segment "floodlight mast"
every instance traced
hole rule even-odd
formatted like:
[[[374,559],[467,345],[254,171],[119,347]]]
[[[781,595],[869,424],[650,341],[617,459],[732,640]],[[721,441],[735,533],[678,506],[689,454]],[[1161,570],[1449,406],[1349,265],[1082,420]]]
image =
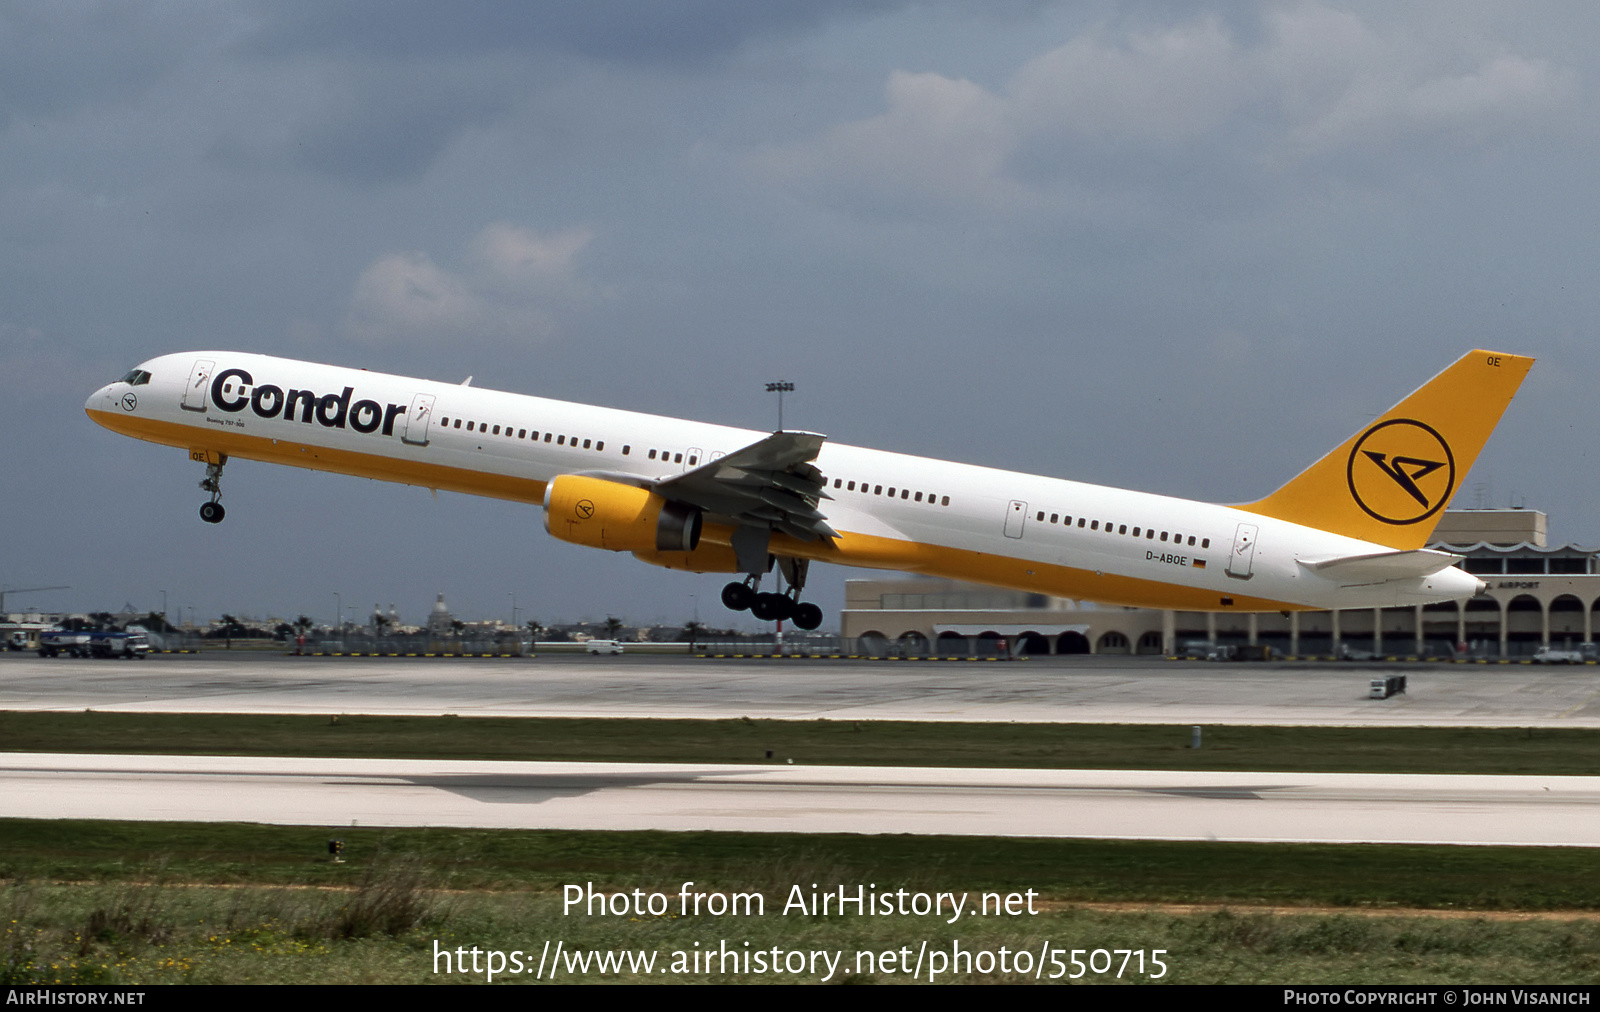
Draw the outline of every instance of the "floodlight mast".
[[[766,391],[770,393],[776,392],[778,396],[778,430],[783,431],[783,393],[795,391],[795,383],[788,381],[775,381],[766,384]]]

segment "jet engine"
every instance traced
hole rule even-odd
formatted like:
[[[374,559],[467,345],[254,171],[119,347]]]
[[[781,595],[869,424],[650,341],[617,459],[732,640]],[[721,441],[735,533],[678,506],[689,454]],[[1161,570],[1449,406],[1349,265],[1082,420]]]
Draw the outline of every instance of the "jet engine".
[[[669,500],[646,489],[601,478],[579,475],[560,475],[547,484],[544,503],[546,530],[553,536],[572,543],[616,551],[643,552],[648,556],[660,552],[691,553],[698,547],[702,524],[702,512],[696,507]]]
[[[699,573],[741,573],[736,552],[731,546],[704,540],[694,551],[652,551],[638,550],[633,553],[636,558],[647,563],[669,569]]]

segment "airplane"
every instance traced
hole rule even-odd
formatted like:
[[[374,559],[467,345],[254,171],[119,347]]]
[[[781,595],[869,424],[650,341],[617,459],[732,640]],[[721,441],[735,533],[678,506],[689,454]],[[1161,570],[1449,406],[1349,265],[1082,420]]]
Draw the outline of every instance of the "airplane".
[[[647,563],[671,569],[736,575],[720,595],[726,607],[813,630],[823,621],[819,606],[801,600],[812,562],[948,577],[1073,599],[1184,611],[1281,612],[1422,604],[1472,598],[1486,585],[1457,567],[1462,557],[1424,547],[1430,533],[1532,365],[1529,357],[1473,350],[1269,496],[1247,505],[1220,505],[832,443],[819,433],[781,429],[768,433],[503,392],[439,382],[237,352],[199,351],[154,357],[92,394],[84,406],[91,419],[114,432],[180,448],[206,467],[202,521],[222,522],[221,477],[230,458],[249,459],[541,505],[548,533],[568,543],[630,553]],[[761,592],[761,580],[776,567],[787,590]]]

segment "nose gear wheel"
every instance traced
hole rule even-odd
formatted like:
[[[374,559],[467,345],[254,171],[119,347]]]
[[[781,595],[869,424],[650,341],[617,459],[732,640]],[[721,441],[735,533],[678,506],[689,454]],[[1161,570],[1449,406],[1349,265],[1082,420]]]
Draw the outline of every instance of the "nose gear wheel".
[[[226,514],[225,508],[219,501],[221,496],[220,481],[226,458],[224,457],[218,462],[207,463],[206,477],[198,484],[201,490],[211,493],[211,499],[201,505],[199,511],[201,519],[210,524],[217,524],[222,522]]]

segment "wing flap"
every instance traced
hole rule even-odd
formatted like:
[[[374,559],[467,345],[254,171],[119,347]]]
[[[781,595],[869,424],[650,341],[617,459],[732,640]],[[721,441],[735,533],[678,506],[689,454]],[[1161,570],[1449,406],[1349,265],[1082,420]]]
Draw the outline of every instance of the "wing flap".
[[[754,443],[690,470],[655,482],[654,487],[661,495],[682,501],[742,524],[773,529],[808,542],[821,538],[832,541],[837,536],[818,507],[822,499],[829,499],[820,470],[813,464],[826,438],[823,434],[780,430]]]

